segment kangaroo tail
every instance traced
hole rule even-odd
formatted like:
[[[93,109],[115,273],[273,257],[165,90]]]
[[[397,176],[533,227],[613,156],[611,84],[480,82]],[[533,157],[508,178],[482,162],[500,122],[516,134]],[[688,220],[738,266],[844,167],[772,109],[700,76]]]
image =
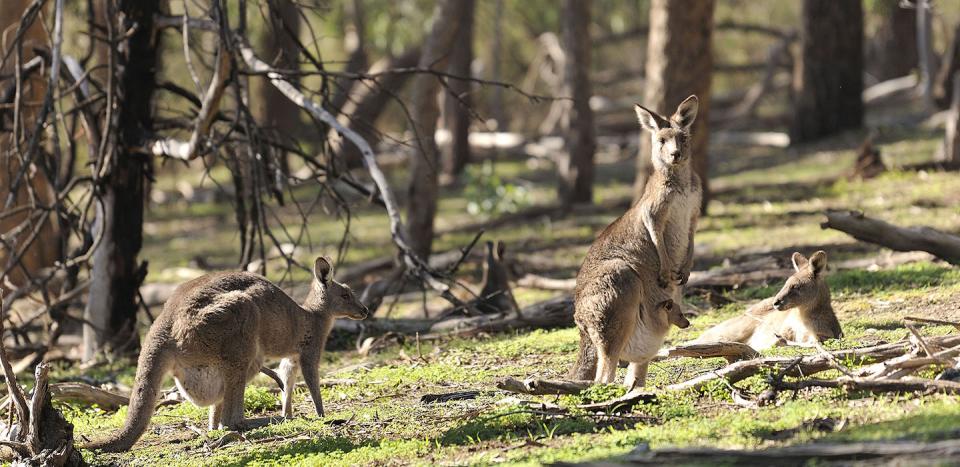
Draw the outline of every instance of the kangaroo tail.
[[[580,340],[577,361],[568,373],[568,378],[578,380],[593,380],[596,374],[597,360],[597,351],[590,337],[586,331],[580,328]]]
[[[81,448],[90,450],[99,449],[106,452],[120,452],[129,450],[145,431],[154,412],[156,401],[162,380],[172,365],[173,361],[171,353],[162,347],[149,345],[151,340],[148,335],[147,344],[140,353],[134,387],[130,399],[126,421],[121,429],[105,439],[94,441],[81,446]]]

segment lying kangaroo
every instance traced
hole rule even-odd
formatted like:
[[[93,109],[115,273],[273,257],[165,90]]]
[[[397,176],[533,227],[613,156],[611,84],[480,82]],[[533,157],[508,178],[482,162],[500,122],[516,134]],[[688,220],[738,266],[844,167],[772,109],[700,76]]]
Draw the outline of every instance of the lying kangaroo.
[[[724,341],[744,343],[759,351],[783,344],[808,345],[828,339],[842,337],[842,330],[831,305],[830,291],[823,274],[828,263],[825,251],[817,251],[808,259],[796,251],[791,258],[796,273],[789,277],[783,287],[775,296],[763,300],[750,307],[743,315],[729,319],[706,331],[691,343],[702,343]]]
[[[654,171],[639,202],[600,233],[590,248],[578,274],[574,296],[576,321],[581,335],[578,359],[568,376],[578,379],[592,379],[598,382],[613,382],[619,359],[630,361],[627,382],[644,384],[649,352],[657,351],[649,347],[661,345],[668,326],[647,322],[656,318],[646,310],[653,310],[667,297],[680,304],[680,286],[689,278],[693,254],[693,236],[701,204],[701,182],[691,167],[690,128],[697,115],[698,101],[696,96],[690,96],[679,105],[675,113],[668,119],[637,105],[636,110],[641,126],[651,133]],[[638,321],[637,309],[642,310]]]
[[[164,375],[172,373],[181,395],[197,406],[209,406],[209,429],[224,427],[239,428],[243,421],[245,384],[256,375],[266,357],[288,357],[281,366],[284,383],[284,416],[291,416],[292,377],[299,362],[318,415],[324,416],[319,386],[318,363],[335,318],[364,319],[369,312],[356,298],[350,288],[332,279],[330,262],[322,257],[315,260],[313,286],[301,307],[279,288],[261,276],[243,272],[224,272],[208,274],[179,285],[147,334],[139,359],[136,378],[124,427],[108,438],[87,444],[84,448],[115,452],[129,450],[146,429],[154,411],[154,406]]]

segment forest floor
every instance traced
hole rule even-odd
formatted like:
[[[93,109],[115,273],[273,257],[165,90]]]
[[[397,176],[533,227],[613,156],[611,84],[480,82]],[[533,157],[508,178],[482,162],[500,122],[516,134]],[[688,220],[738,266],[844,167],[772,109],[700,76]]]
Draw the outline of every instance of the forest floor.
[[[418,344],[412,338],[363,357],[356,350],[327,351],[322,368],[326,378],[353,381],[323,389],[326,418],[317,419],[304,389],[297,389],[295,420],[274,422],[244,432],[239,440],[217,444],[224,431],[205,432],[206,412],[187,403],[159,409],[147,433],[131,452],[119,454],[84,453],[88,462],[139,465],[326,465],[461,464],[573,462],[619,459],[636,449],[695,446],[750,449],[824,441],[927,439],[955,438],[960,421],[960,399],[936,394],[878,395],[830,388],[781,393],[775,405],[744,409],[733,402],[729,388],[721,382],[698,391],[664,393],[657,403],[640,405],[626,416],[602,416],[574,410],[566,415],[541,414],[518,400],[540,400],[569,407],[586,400],[604,400],[624,393],[619,386],[597,387],[579,396],[517,396],[494,388],[502,377],[562,378],[574,360],[578,335],[573,327],[445,339]],[[711,214],[701,220],[696,239],[696,270],[768,255],[786,258],[794,251],[827,250],[830,261],[885,257],[889,252],[819,226],[826,208],[860,208],[869,215],[902,225],[925,225],[960,233],[960,185],[955,174],[904,169],[912,164],[929,161],[943,133],[912,128],[886,131],[876,141],[891,171],[866,182],[845,180],[863,133],[850,133],[819,144],[787,149],[714,146]],[[846,338],[827,342],[831,350],[895,341],[908,336],[902,320],[905,315],[960,319],[960,270],[930,258],[891,267],[831,271],[828,279]],[[562,278],[572,278],[595,234],[628,207],[634,161],[607,149],[600,156],[595,208],[578,210],[566,217],[552,215],[523,219],[487,230],[483,238],[505,240],[510,257],[530,272]],[[178,271],[196,254],[225,264],[236,258],[237,239],[228,203],[157,206],[150,212],[144,258],[150,261],[151,280],[179,281]],[[691,339],[710,326],[743,311],[750,303],[774,293],[781,283],[724,291],[725,305],[715,306],[698,295],[688,299],[699,314],[687,330],[674,329],[668,338],[673,344]],[[502,157],[492,168],[500,182],[527,194],[511,195],[520,207],[551,202],[554,192],[552,167]],[[372,207],[354,211],[346,265],[391,254],[384,213]],[[476,232],[457,228],[476,222],[478,216],[466,211],[471,198],[484,197],[482,188],[465,195],[459,188],[445,190],[438,225],[442,232],[434,250],[443,251],[465,245]],[[81,438],[95,438],[120,427],[126,409],[113,413],[75,403],[60,403]],[[724,360],[680,358],[653,364],[647,386],[654,389],[724,366]],[[247,388],[247,416],[262,419],[280,416],[275,384],[261,375]],[[333,255],[343,227],[318,211],[309,222],[315,251]],[[132,383],[133,361],[118,361],[82,372],[89,381]],[[479,390],[475,399],[428,404],[420,402],[422,395]],[[555,296],[557,292],[518,288],[513,291],[522,307]],[[764,377],[758,374],[735,385],[754,395],[765,389]],[[394,317],[422,311],[420,297],[405,297]],[[794,355],[816,350],[778,347],[764,355]],[[949,334],[951,327],[925,326],[925,335]],[[79,370],[65,368],[55,373],[60,380],[79,376]],[[170,189],[175,183],[161,174],[157,187]],[[435,311],[440,303],[430,298],[427,303]],[[469,267],[463,274],[478,279]]]

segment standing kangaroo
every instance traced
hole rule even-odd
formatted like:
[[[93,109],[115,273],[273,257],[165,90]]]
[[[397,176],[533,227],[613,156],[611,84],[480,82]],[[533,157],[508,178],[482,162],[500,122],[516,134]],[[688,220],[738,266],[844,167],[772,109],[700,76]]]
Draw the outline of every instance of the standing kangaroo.
[[[285,416],[292,416],[293,377],[298,361],[318,415],[324,416],[319,385],[318,365],[326,340],[336,318],[364,319],[368,314],[367,308],[358,302],[350,288],[332,279],[330,262],[323,257],[316,259],[311,289],[303,305],[299,305],[279,288],[261,276],[243,272],[221,272],[204,275],[178,286],[147,334],[139,357],[136,377],[124,426],[108,438],[87,444],[84,448],[115,452],[129,450],[148,426],[163,378],[168,373],[172,373],[179,391],[189,401],[200,407],[209,406],[209,428],[239,428],[243,421],[245,384],[258,373],[266,357],[286,357],[280,370],[284,380],[283,406]]]
[[[701,181],[691,167],[691,127],[697,115],[699,99],[691,95],[679,105],[675,113],[668,119],[639,105],[635,108],[640,125],[651,134],[653,171],[639,202],[603,230],[591,246],[578,274],[574,296],[576,322],[581,336],[578,360],[569,373],[572,378],[609,383],[615,379],[617,363],[622,359],[630,362],[625,383],[630,387],[644,384],[649,361],[662,343],[670,325],[655,311],[665,299],[673,299],[679,309],[681,286],[689,278],[693,255],[693,237],[701,205]]]
[[[791,256],[795,272],[776,295],[763,300],[750,307],[744,314],[725,321],[706,331],[691,343],[702,343],[724,341],[746,343],[758,351],[784,344],[810,345],[831,338],[841,338],[843,333],[832,307],[829,287],[824,278],[824,273],[827,263],[827,257],[825,251],[817,251],[808,259],[797,251]]]

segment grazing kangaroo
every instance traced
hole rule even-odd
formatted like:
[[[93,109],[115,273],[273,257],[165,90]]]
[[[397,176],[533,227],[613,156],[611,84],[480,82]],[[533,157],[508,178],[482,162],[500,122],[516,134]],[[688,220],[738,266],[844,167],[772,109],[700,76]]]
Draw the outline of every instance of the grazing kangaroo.
[[[691,343],[700,343],[724,341],[744,343],[759,351],[782,344],[808,345],[828,339],[842,337],[842,330],[831,305],[830,291],[823,275],[828,262],[825,251],[817,251],[808,259],[797,251],[791,256],[795,272],[776,295],[763,300],[750,307],[743,315],[729,319],[706,331]]]
[[[591,246],[579,271],[574,295],[575,319],[581,335],[578,360],[570,372],[569,377],[608,383],[614,381],[618,360],[630,361],[627,379],[628,384],[644,385],[648,361],[659,348],[668,329],[653,311],[666,299],[672,298],[679,310],[680,286],[689,278],[693,255],[693,236],[699,214],[702,194],[700,180],[691,167],[690,128],[697,115],[698,101],[696,96],[690,96],[679,105],[675,113],[668,119],[638,105],[635,109],[641,126],[651,134],[654,172],[648,181],[640,201],[601,232]]]
[[[298,361],[318,415],[324,416],[319,385],[318,365],[326,340],[336,318],[364,319],[368,313],[367,308],[358,302],[350,288],[332,279],[331,264],[323,257],[316,259],[311,289],[303,305],[299,305],[278,287],[261,276],[243,272],[222,272],[208,274],[179,285],[147,334],[139,357],[137,373],[124,426],[108,438],[87,444],[84,448],[115,452],[129,450],[146,429],[154,411],[154,406],[164,375],[172,373],[181,395],[197,406],[209,406],[209,429],[222,427],[239,428],[243,421],[245,384],[256,375],[266,357],[288,357],[280,366],[284,381],[284,416],[292,416],[293,375]]]

